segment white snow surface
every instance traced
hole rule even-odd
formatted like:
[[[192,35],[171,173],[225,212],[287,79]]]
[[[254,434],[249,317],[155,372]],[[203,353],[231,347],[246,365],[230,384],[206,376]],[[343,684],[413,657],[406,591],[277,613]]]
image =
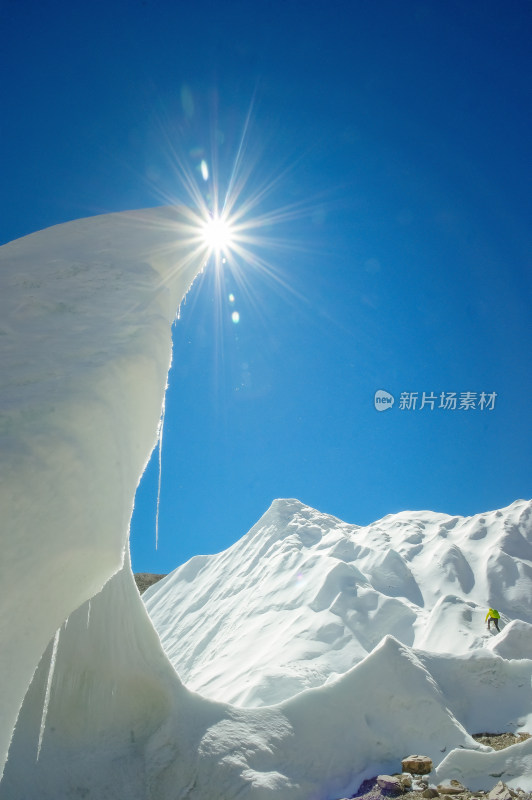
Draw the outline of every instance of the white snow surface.
[[[468,518],[454,517],[427,511],[395,513],[365,527],[350,525],[293,500],[277,500],[245,537],[221,554],[195,557],[144,593],[144,602],[169,658],[187,687],[214,699],[243,706],[269,705],[287,699],[303,689],[321,685],[364,659],[387,634],[416,649],[457,656],[486,647],[507,659],[532,657],[532,504],[520,500],[505,509]],[[487,631],[485,619],[489,603],[501,612],[503,631],[497,636]]]
[[[530,643],[531,504],[521,500],[506,509],[467,519],[423,512],[394,515],[364,528],[348,525],[293,501],[278,500],[246,537],[220,556],[196,557],[152,590],[146,600],[165,646],[166,653],[133,581],[127,550],[128,528],[136,485],[156,440],[171,352],[171,324],[181,300],[199,268],[180,238],[178,209],[154,209],[83,220],[48,229],[0,248],[0,332],[2,367],[0,434],[2,533],[0,632],[0,757],[9,751],[0,788],[0,800],[62,799],[135,800],[333,800],[351,795],[367,776],[399,770],[401,757],[417,751],[433,757],[439,779],[455,777],[490,790],[499,778],[532,790],[532,742],[495,753],[470,738],[478,730],[519,730],[531,725],[532,701]],[[502,633],[487,637],[482,620],[489,601],[503,613]]]

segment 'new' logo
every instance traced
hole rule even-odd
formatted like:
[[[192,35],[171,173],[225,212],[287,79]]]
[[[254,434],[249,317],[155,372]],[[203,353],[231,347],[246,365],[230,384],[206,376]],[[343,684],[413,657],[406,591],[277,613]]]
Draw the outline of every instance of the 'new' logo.
[[[377,411],[384,411],[393,407],[394,402],[394,398],[391,394],[384,390],[378,390],[375,394],[374,401],[375,407]]]

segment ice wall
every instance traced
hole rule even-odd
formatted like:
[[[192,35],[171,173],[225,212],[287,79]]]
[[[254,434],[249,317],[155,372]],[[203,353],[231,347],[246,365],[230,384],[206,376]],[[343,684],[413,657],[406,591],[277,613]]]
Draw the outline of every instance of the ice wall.
[[[41,655],[55,632],[78,606],[99,591],[112,574],[121,569],[136,486],[155,441],[171,354],[171,326],[180,302],[201,265],[183,243],[181,211],[170,207],[96,217],[58,225],[0,247],[0,327],[2,388],[0,402],[0,506],[2,513],[0,580],[3,595],[0,611],[0,767],[4,762],[16,717]]]

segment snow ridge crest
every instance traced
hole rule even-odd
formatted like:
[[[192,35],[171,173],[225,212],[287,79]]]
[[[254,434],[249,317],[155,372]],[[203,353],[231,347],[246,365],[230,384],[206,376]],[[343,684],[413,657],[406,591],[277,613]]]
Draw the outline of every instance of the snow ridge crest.
[[[523,658],[532,628],[532,523],[531,502],[520,500],[503,509],[463,518],[427,511],[393,513],[367,526],[357,526],[318,511],[294,499],[277,499],[247,534],[227,550],[214,556],[197,556],[144,594],[145,604],[176,671],[190,687],[214,699],[245,706],[261,706],[283,701],[303,690],[322,685],[349,671],[390,636],[407,647],[442,654],[466,654],[482,649],[511,658]],[[490,604],[501,612],[503,633],[487,632],[484,619]]]

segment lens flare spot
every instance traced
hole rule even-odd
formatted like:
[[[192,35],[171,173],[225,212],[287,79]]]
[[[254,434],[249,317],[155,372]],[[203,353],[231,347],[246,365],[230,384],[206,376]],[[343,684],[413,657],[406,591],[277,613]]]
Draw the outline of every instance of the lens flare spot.
[[[238,311],[233,311],[231,317],[232,321],[234,324],[238,324],[240,320],[240,315]]]
[[[230,293],[228,297],[229,302],[232,304],[235,302],[235,297],[233,293]]]
[[[200,169],[202,177],[204,181],[208,181],[209,177],[209,171],[208,166],[205,160],[203,158],[200,164]]]

